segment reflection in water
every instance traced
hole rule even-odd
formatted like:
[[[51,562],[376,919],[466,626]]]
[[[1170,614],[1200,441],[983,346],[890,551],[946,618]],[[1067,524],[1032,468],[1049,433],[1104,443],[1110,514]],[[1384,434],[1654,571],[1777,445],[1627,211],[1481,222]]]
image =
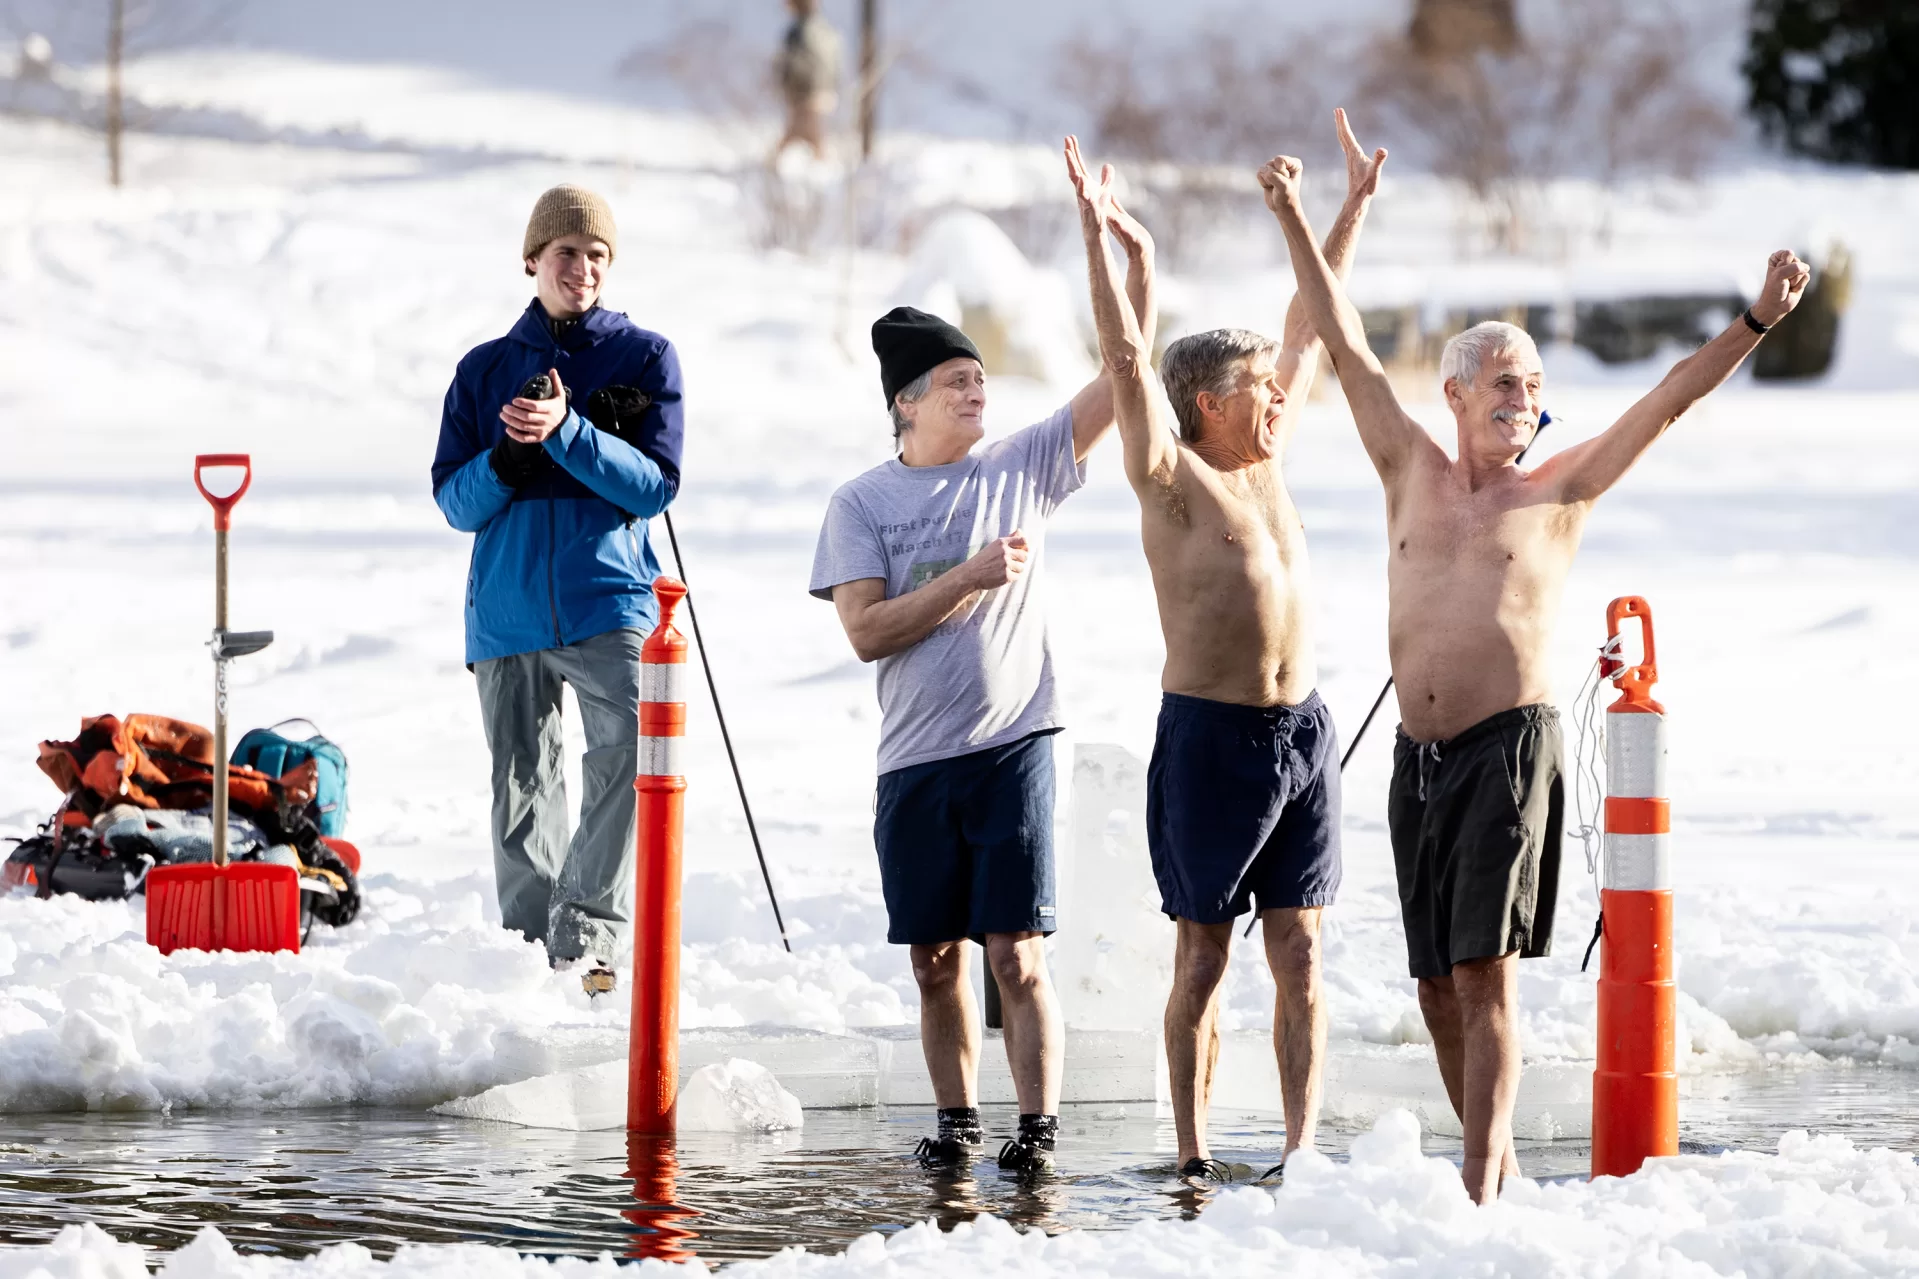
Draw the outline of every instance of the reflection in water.
[[[935,1125],[931,1109],[808,1112],[803,1131],[767,1136],[681,1132],[677,1141],[528,1129],[401,1111],[0,1116],[0,1243],[44,1242],[64,1224],[94,1220],[119,1238],[162,1249],[181,1248],[203,1224],[215,1224],[240,1251],[300,1257],[332,1243],[352,1240],[384,1258],[406,1243],[479,1242],[530,1253],[702,1259],[710,1264],[769,1255],[792,1244],[836,1252],[861,1235],[931,1220],[944,1230],[989,1213],[1027,1230],[1098,1229],[1202,1213],[1217,1191],[1179,1183],[1171,1165],[1173,1133],[1146,1105],[1066,1107],[1057,1175],[1030,1186],[1000,1173],[988,1152],[972,1170],[935,1175],[920,1170],[910,1151]],[[1908,1150],[1918,1147],[1919,1072],[1865,1067],[1727,1075],[1721,1087],[1694,1083],[1681,1111],[1687,1149],[1775,1148],[1781,1131],[1802,1126]],[[1216,1113],[1211,1142],[1217,1157],[1263,1169],[1275,1161],[1284,1137],[1278,1122]],[[1521,1166],[1532,1177],[1583,1176],[1589,1151],[1582,1141],[1522,1145]],[[1322,1149],[1340,1158],[1354,1132],[1322,1127]],[[987,1108],[988,1130],[1011,1132],[1016,1118],[1011,1106]],[[1427,1138],[1428,1153],[1457,1158],[1458,1142]]]
[[[696,1210],[676,1203],[676,1184],[679,1171],[675,1138],[626,1133],[625,1137],[627,1152],[626,1178],[632,1182],[631,1195],[638,1206],[625,1209],[620,1214],[635,1227],[625,1256],[635,1260],[651,1258],[671,1262],[690,1259],[695,1255],[690,1246],[697,1232],[682,1224],[702,1215]]]

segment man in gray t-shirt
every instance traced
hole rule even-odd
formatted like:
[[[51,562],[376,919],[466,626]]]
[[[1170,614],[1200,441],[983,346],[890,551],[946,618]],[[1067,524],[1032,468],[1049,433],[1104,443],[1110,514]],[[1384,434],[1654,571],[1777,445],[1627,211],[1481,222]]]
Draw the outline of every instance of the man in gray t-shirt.
[[[812,589],[818,598],[834,599],[834,588],[866,580],[882,580],[886,599],[902,597],[953,570],[981,569],[982,578],[950,614],[910,647],[860,657],[877,659],[879,700],[884,712],[877,768],[881,774],[996,747],[1060,728],[1048,640],[1039,603],[1045,521],[1060,502],[1084,483],[1084,466],[1075,456],[1073,410],[1064,406],[1045,420],[943,465],[908,465],[898,456],[846,483],[833,495],[817,549]],[[1000,544],[1018,538],[1026,566],[997,589],[984,588]],[[982,565],[968,564],[984,550]]]
[[[1052,840],[1054,785],[1051,737],[1061,727],[1041,598],[1045,524],[1055,507],[1085,481],[1084,458],[1113,427],[1112,394],[1104,374],[1044,421],[984,445],[985,377],[978,351],[958,328],[904,306],[876,321],[872,334],[900,454],[835,491],[822,529],[811,580],[812,594],[832,601],[859,658],[877,662],[882,723],[875,830],[891,943],[908,945],[921,997],[921,1038],[939,1110],[939,1136],[922,1141],[918,1155],[929,1165],[962,1165],[984,1139],[975,1102],[979,1025],[967,978],[966,938],[982,941],[1004,1002],[1006,1050],[1021,1108],[1019,1135],[1000,1150],[999,1166],[1025,1175],[1050,1167],[1057,1128],[1063,1030],[1044,960],[1043,938],[1056,927]],[[1151,240],[1137,222],[1116,211],[1114,234],[1127,251],[1127,295],[1145,332],[1154,330]]]

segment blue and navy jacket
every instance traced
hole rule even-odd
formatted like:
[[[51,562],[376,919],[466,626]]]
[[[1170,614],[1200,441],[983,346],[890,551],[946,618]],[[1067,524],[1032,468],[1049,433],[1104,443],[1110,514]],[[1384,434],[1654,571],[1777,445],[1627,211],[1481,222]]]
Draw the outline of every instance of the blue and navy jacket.
[[[475,533],[465,603],[466,663],[567,645],[623,627],[650,629],[658,614],[651,583],[660,570],[644,522],[664,511],[678,490],[683,432],[682,384],[676,352],[666,338],[635,326],[624,314],[595,308],[558,341],[552,335],[543,309],[536,298],[505,337],[475,347],[461,360],[445,401],[432,477],[434,498],[454,529]],[[505,433],[499,411],[533,375],[556,368],[574,406],[605,385],[637,386],[653,400],[642,419],[639,449],[595,428],[574,408],[543,446],[557,466],[517,491],[497,478],[488,455]]]

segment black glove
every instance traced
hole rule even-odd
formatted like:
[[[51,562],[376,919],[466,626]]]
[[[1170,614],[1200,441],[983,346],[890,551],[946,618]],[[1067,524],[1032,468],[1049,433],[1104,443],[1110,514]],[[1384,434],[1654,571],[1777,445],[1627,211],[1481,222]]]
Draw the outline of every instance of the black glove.
[[[516,490],[525,486],[545,473],[553,465],[542,444],[525,443],[504,435],[491,451],[489,461],[496,476],[503,483]]]
[[[594,391],[586,401],[584,416],[598,429],[614,436],[636,449],[641,448],[640,418],[652,402],[651,397],[637,388],[628,386],[607,386]]]

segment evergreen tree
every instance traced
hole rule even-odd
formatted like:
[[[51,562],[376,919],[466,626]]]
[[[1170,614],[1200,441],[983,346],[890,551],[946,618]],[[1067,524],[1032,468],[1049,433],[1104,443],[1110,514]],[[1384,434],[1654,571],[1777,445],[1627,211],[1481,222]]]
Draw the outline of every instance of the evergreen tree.
[[[1830,160],[1911,169],[1919,168],[1919,4],[1911,0],[1753,0],[1744,70],[1749,86],[1749,109],[1767,135],[1782,141],[1789,150]]]

